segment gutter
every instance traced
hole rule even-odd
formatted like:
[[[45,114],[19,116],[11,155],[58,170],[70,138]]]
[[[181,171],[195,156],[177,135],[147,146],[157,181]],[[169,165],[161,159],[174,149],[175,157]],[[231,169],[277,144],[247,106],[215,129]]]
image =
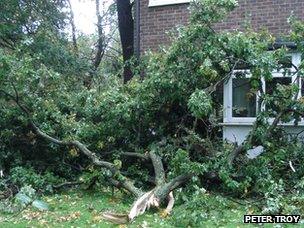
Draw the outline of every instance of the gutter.
[[[280,40],[282,39],[277,39],[274,43],[268,46],[269,51],[270,50],[274,50],[284,47],[294,50],[297,49],[297,44],[295,42]],[[301,45],[304,45],[304,42],[301,42]]]

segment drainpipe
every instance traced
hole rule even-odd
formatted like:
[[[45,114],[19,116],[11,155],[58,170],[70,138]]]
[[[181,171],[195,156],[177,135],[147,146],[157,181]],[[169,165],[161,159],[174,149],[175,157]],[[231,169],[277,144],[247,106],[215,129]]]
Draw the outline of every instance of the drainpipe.
[[[136,49],[135,51],[138,62],[140,59],[140,0],[135,0],[136,2]]]

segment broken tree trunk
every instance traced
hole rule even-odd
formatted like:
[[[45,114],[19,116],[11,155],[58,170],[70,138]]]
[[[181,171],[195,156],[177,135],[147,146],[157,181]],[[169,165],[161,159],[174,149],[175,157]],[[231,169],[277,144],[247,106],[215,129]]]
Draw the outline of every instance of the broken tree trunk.
[[[128,214],[119,214],[108,212],[103,213],[102,215],[104,219],[117,224],[124,224],[132,221],[138,216],[143,214],[147,210],[152,207],[156,208],[160,208],[161,204],[167,201],[167,206],[164,212],[166,215],[170,214],[173,208],[174,204],[174,200],[173,191],[192,178],[195,174],[187,174],[181,175],[177,177],[166,183],[165,177],[165,173],[162,162],[161,157],[159,157],[153,149],[149,154],[151,160],[154,168],[155,176],[155,180],[156,186],[151,191],[147,192],[137,199],[133,204]]]

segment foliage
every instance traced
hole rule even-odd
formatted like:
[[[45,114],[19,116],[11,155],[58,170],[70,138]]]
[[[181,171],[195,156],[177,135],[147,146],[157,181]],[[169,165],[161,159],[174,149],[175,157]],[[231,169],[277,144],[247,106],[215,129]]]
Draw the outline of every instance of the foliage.
[[[23,185],[31,186],[35,189],[44,192],[52,192],[53,190],[53,185],[55,185],[61,182],[63,182],[62,178],[57,177],[52,174],[51,172],[47,172],[43,174],[37,174],[34,170],[33,168],[15,167],[10,170],[10,174],[11,182],[17,186],[20,187],[25,186]]]
[[[208,117],[212,110],[212,105],[210,97],[203,91],[195,91],[190,97],[189,101],[188,102],[188,106],[190,110],[196,118],[199,118]]]
[[[219,195],[216,196],[206,192],[206,190],[202,189],[197,189],[192,193],[192,197],[187,200],[184,204],[176,209],[170,219],[175,226],[182,227],[199,227],[204,226],[208,227],[233,225],[237,226],[240,221],[242,221],[239,217],[246,213],[246,209],[232,201],[226,198]]]
[[[24,35],[27,34],[32,35],[38,33],[42,29],[47,29],[54,30],[58,32],[64,27],[65,23],[66,15],[62,11],[63,8],[66,7],[66,0],[50,1],[45,2],[45,1],[38,0],[24,1],[10,0],[8,1],[1,1],[0,7],[1,11],[0,15],[1,15],[0,19],[1,23],[0,31],[1,37],[0,36],[1,45],[11,47],[17,42],[24,38]]]
[[[174,215],[176,222],[188,226],[196,226],[209,217],[208,213],[200,213],[196,207],[203,205],[207,206],[210,202],[206,195],[200,194],[200,188],[212,189],[235,196],[264,198],[262,211],[266,213],[280,213],[286,208],[285,195],[296,188],[299,192],[294,199],[296,210],[303,210],[303,186],[298,185],[303,179],[304,166],[300,163],[304,150],[303,145],[297,138],[287,135],[283,128],[271,125],[271,118],[279,116],[281,122],[297,124],[303,117],[304,107],[303,99],[296,99],[300,86],[278,86],[271,95],[261,91],[261,80],[271,81],[273,72],[282,68],[281,60],[289,50],[285,47],[269,52],[268,48],[274,41],[273,37],[266,33],[256,33],[252,31],[238,32],[215,32],[211,26],[237,5],[236,1],[201,0],[193,2],[191,22],[189,26],[179,29],[172,45],[160,53],[151,54],[143,58],[142,62],[133,71],[136,77],[124,86],[117,77],[117,71],[111,72],[111,67],[100,70],[90,88],[85,85],[85,79],[92,74],[90,65],[81,55],[77,56],[72,52],[70,41],[56,31],[48,31],[43,27],[36,32],[34,38],[23,34],[32,42],[16,44],[16,50],[2,48],[0,52],[0,137],[0,166],[16,185],[20,187],[24,184],[32,185],[35,189],[46,191],[49,185],[64,178],[70,180],[79,178],[88,184],[98,174],[97,184],[105,186],[109,176],[106,170],[101,170],[95,167],[74,147],[57,146],[36,136],[26,114],[11,98],[12,96],[25,106],[39,128],[56,138],[64,140],[78,140],[84,143],[102,159],[112,161],[116,167],[135,179],[135,184],[145,188],[150,185],[153,174],[152,166],[131,158],[125,158],[121,152],[132,151],[144,155],[152,148],[162,157],[168,177],[174,177],[180,174],[193,173],[197,175],[180,196],[180,203],[185,203],[186,212],[191,211],[191,216],[187,217],[184,213]],[[249,71],[236,76],[242,78],[251,75],[252,94],[261,93],[261,100],[268,108],[259,113],[253,130],[244,144],[244,149],[233,165],[227,162],[230,155],[235,149],[233,145],[220,142],[217,124],[221,119],[222,103],[218,89],[232,76],[234,69],[243,65],[247,66]],[[298,51],[304,53],[299,41],[304,27],[296,20],[293,24],[294,29],[290,38],[299,43]],[[245,156],[246,150],[262,145],[265,151],[258,158],[250,160]],[[297,72],[298,80],[303,76],[303,62]],[[290,76],[294,73],[285,69],[284,76]],[[141,80],[142,69],[144,69],[145,79]],[[85,46],[92,41],[84,39]],[[290,167],[290,163],[295,167],[296,173]],[[106,73],[104,77],[100,72]]]

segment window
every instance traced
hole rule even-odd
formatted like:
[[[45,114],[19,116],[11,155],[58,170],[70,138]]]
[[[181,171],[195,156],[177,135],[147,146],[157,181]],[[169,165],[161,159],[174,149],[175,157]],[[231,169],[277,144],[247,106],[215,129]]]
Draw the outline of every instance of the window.
[[[272,81],[266,82],[266,93],[270,95],[272,95],[274,91],[277,87],[278,84],[283,85],[288,85],[292,83],[292,78],[290,77],[275,77],[271,80]]]
[[[256,94],[252,90],[250,80],[249,78],[233,78],[232,81],[233,90],[232,91],[233,95],[232,102],[233,113],[233,117],[255,117],[256,115],[256,103],[257,99],[256,98]]]
[[[278,84],[283,85],[290,85],[292,82],[292,77],[275,77],[270,81],[265,83],[266,85],[266,94],[272,95],[276,89],[278,85]],[[277,106],[275,104],[271,103],[271,104],[265,106],[266,110],[271,110],[277,112],[279,110]],[[275,114],[271,114],[271,117],[275,117]]]
[[[191,1],[189,0],[149,0],[149,7],[158,6],[170,5],[175,4],[188,3]]]
[[[297,83],[301,89],[299,93],[299,97],[303,95],[304,97],[304,80],[297,81],[297,74],[290,74],[293,76],[288,76],[287,72],[296,72],[295,66],[299,66],[301,59],[301,55],[297,53],[293,53],[285,57],[281,62],[281,68],[273,72],[271,81],[266,81],[263,79],[257,83],[261,84],[260,85],[260,91],[254,91],[251,85],[250,74],[248,70],[244,67],[235,71],[232,77],[225,83],[224,88],[224,123],[250,123],[250,124],[254,122],[257,115],[260,110],[270,108],[274,111],[276,107],[271,105],[267,107],[263,104],[261,102],[260,96],[261,92],[269,94],[272,94],[274,90],[278,84],[284,85],[288,85],[292,83]]]
[[[280,64],[282,69],[291,69],[293,68],[292,61],[292,55],[287,55],[289,56],[286,56],[282,59],[279,61],[279,65]]]

